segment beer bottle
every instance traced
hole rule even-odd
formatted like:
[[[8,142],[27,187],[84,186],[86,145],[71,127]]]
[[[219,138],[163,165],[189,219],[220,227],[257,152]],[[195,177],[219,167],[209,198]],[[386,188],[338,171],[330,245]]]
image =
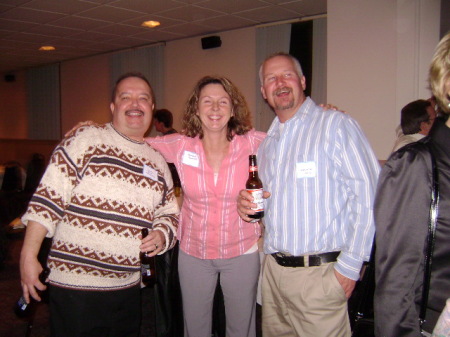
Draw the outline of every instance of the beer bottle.
[[[249,155],[249,175],[248,179],[246,183],[246,187],[247,191],[251,193],[254,199],[253,203],[257,204],[257,207],[251,208],[257,212],[253,215],[247,215],[254,220],[250,222],[255,222],[264,217],[264,213],[263,194],[263,186],[261,180],[259,179],[256,155]]]
[[[26,301],[24,297],[25,296],[21,296],[14,306],[14,310],[15,314],[19,317],[25,317],[29,316],[33,309],[32,309],[37,302],[30,295],[30,301],[28,304]],[[46,266],[41,273],[39,275],[39,279],[41,283],[46,284],[46,280],[48,277],[50,273],[50,269]],[[38,290],[39,295],[42,297],[42,292]]]
[[[140,252],[141,270],[141,279],[143,284],[148,285],[153,284],[155,281],[156,274],[155,261],[155,256],[151,257],[147,256],[147,254],[143,252]],[[147,228],[142,228],[141,233],[143,239],[147,236],[149,232]]]

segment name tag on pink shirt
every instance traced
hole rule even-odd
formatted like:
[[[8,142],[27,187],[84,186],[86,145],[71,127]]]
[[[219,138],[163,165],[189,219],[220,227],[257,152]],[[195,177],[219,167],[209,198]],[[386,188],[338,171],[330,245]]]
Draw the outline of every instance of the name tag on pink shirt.
[[[184,151],[182,157],[182,163],[193,167],[199,167],[199,157],[197,153],[192,152],[188,151]]]

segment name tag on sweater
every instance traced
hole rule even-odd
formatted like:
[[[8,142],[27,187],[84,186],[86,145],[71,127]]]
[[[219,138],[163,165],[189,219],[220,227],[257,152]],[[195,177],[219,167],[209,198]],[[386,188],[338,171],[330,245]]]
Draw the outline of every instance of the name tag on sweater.
[[[296,177],[299,178],[311,178],[316,177],[317,174],[316,163],[312,161],[308,161],[310,162],[306,162],[296,163]]]
[[[158,176],[157,171],[150,167],[146,165],[144,165],[143,170],[143,175],[148,178],[152,179],[154,181],[158,181]]]
[[[199,157],[197,153],[192,152],[188,151],[184,151],[182,157],[182,163],[193,167],[199,167]]]

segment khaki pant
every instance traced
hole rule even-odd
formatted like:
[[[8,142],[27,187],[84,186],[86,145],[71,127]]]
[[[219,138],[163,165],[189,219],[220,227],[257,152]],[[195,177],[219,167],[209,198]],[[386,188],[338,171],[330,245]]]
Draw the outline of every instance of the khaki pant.
[[[317,267],[303,267],[291,268],[278,265],[272,256],[266,256],[263,272],[262,291],[262,304],[263,308],[262,321],[263,337],[347,337],[351,335],[347,309],[347,301],[345,294],[334,273],[334,262]]]

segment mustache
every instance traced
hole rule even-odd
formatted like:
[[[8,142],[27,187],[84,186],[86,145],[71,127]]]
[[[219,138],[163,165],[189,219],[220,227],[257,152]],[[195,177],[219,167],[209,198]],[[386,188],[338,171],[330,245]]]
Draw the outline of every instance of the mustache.
[[[138,112],[142,114],[144,114],[144,111],[140,109],[130,109],[125,111],[126,115],[128,113],[133,113]]]

